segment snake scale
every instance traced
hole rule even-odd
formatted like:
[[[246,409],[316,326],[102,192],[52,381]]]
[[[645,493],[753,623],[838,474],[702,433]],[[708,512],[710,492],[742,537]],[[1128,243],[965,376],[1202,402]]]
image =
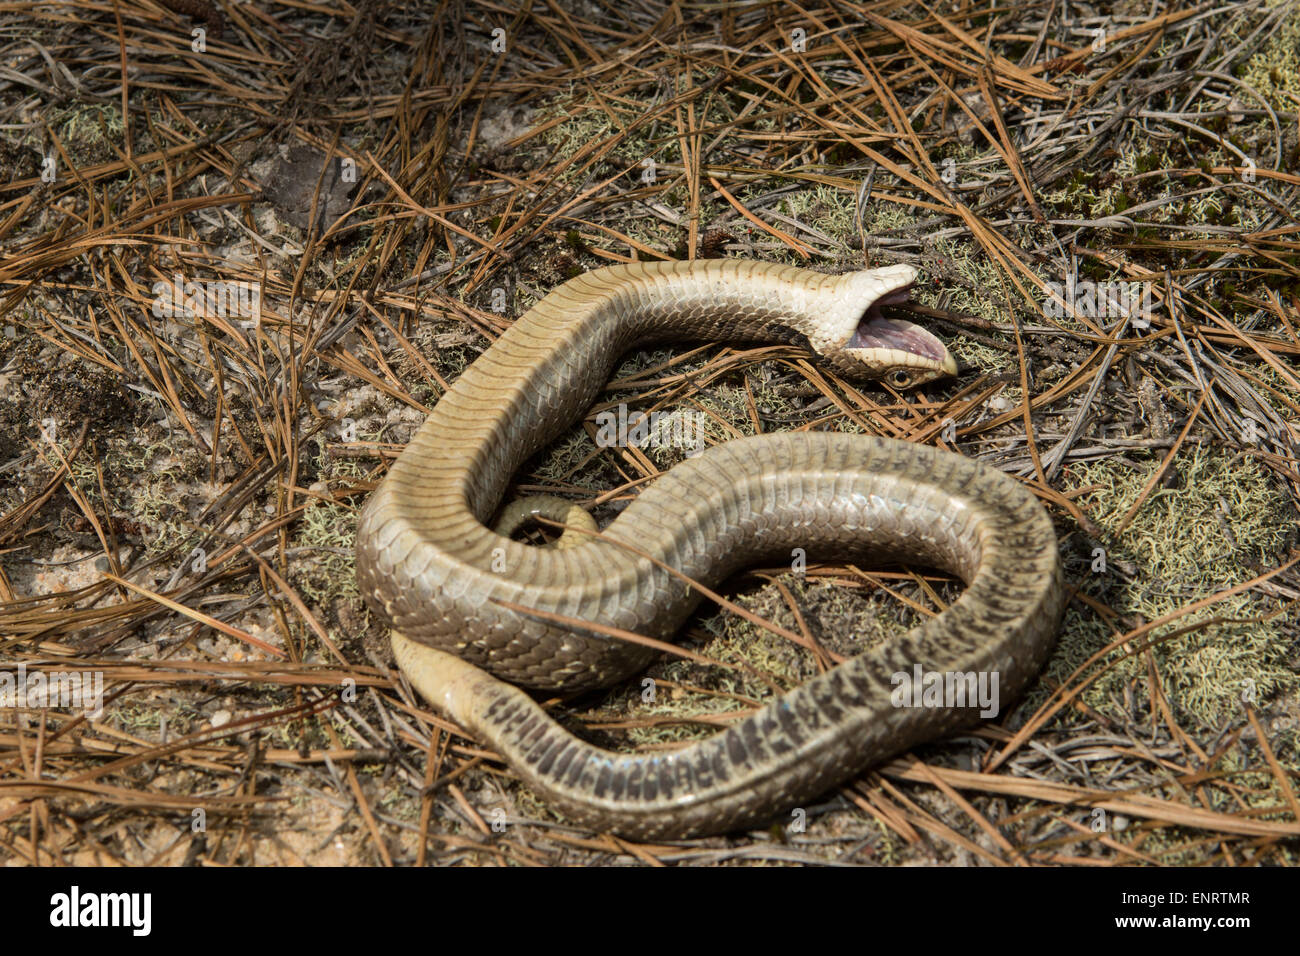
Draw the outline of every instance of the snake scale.
[[[528,457],[562,434],[593,405],[620,354],[646,343],[687,340],[800,343],[847,379],[883,379],[901,388],[955,373],[955,363],[940,340],[918,326],[882,315],[879,306],[904,300],[917,273],[903,265],[837,275],[743,259],[619,264],[569,279],[522,316],[452,384],[362,509],[357,540],[357,581],[369,605],[390,624],[397,663],[424,696],[501,755],[526,782],[576,823],[641,839],[680,838],[763,823],[888,757],[979,721],[971,706],[895,706],[896,674],[997,673],[1002,701],[1018,695],[1039,670],[1052,646],[1066,599],[1055,535],[1046,511],[1021,484],[991,467],[933,448],[857,434],[790,431],[726,441],[672,467],[597,534],[566,531],[561,549],[530,546],[493,531],[492,522],[512,476]],[[655,651],[572,623],[585,622],[670,640],[701,599],[684,578],[712,587],[746,565],[789,561],[796,547],[810,560],[903,561],[948,570],[967,584],[960,599],[901,638],[851,658],[710,737],[671,752],[618,755],[568,734],[517,686],[568,691],[615,684],[647,666]]]

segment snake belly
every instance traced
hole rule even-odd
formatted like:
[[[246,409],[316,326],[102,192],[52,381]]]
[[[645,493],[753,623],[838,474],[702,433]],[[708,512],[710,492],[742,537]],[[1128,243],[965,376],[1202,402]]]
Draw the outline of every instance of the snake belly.
[[[863,273],[834,275],[737,259],[610,266],[565,282],[520,318],[454,382],[366,503],[357,532],[357,577],[364,599],[391,625],[394,656],[417,690],[503,757],[525,782],[574,822],[638,839],[680,838],[761,824],[890,756],[979,722],[979,706],[899,706],[922,696],[901,694],[915,673],[995,675],[1002,705],[1021,694],[1050,653],[1066,600],[1055,534],[1044,509],[1022,485],[1000,471],[955,454],[891,439],[841,433],[791,432],[731,440],[677,464],[631,502],[604,531],[563,549],[533,547],[497,534],[489,527],[511,477],[528,457],[564,432],[593,404],[621,353],[651,341],[804,342],[840,372],[856,357],[839,350],[862,309]],[[566,732],[518,687],[571,691],[617,683],[646,667],[655,651],[556,620],[558,616],[670,640],[701,600],[683,577],[712,587],[747,565],[788,561],[797,547],[812,561],[905,562],[949,570],[967,584],[958,601],[898,639],[851,658],[705,740],[663,754],[617,754],[594,747]],[[883,353],[860,352],[868,367]]]

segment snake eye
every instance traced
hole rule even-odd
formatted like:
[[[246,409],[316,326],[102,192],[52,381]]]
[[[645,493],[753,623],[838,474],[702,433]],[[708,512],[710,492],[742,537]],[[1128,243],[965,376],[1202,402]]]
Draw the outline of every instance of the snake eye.
[[[903,388],[908,386],[912,380],[910,373],[902,370],[895,370],[889,374],[888,379],[891,385],[897,388]]]

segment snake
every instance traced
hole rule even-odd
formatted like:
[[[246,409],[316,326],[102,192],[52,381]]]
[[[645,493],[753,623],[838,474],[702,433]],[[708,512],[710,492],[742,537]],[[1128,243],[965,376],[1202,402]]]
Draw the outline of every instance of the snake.
[[[835,274],[775,263],[727,258],[683,261],[638,261],[595,269],[562,282],[511,324],[449,386],[360,510],[356,548],[357,583],[364,600],[389,628],[394,659],[411,686],[466,733],[492,748],[530,788],[574,824],[639,840],[683,839],[770,824],[892,756],[980,723],[970,679],[989,677],[1001,703],[1025,692],[1052,649],[1067,598],[1055,531],[1044,507],[1025,485],[992,466],[934,447],[862,433],[798,430],[741,437],[711,445],[661,473],[601,530],[577,503],[558,497],[522,509],[566,525],[559,547],[541,547],[511,538],[519,513],[494,521],[515,471],[589,412],[621,356],[635,348],[688,341],[798,345],[846,382],[913,387],[955,375],[957,363],[938,336],[881,308],[906,303],[919,271],[904,263]],[[956,600],[899,636],[848,658],[707,737],[670,751],[614,752],[589,744],[556,721],[528,690],[567,694],[624,682],[650,665],[662,651],[627,634],[670,642],[710,589],[748,567],[790,560],[797,548],[809,561],[900,563],[949,571],[966,585]]]

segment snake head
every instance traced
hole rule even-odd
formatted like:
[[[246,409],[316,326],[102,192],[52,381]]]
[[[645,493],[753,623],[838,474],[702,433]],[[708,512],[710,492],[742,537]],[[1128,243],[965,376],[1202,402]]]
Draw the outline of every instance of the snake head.
[[[919,273],[911,265],[898,264],[880,268],[849,273],[839,276],[838,307],[823,319],[830,335],[813,346],[837,371],[856,379],[882,380],[896,388],[909,388],[958,373],[956,361],[941,340],[918,324],[882,315],[882,306],[906,303]]]

